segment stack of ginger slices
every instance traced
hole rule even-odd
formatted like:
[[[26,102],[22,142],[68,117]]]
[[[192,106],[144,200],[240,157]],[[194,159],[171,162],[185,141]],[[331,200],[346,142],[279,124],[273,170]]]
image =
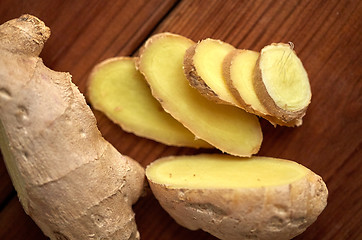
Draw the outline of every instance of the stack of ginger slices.
[[[257,116],[264,118],[274,125],[289,126],[300,126],[311,99],[311,91],[308,76],[300,60],[293,49],[293,44],[274,43],[265,47],[259,52],[238,49],[225,42],[208,38],[196,43],[185,37],[170,33],[159,33],[149,38],[139,52],[139,57],[119,57],[108,59],[95,66],[88,80],[88,98],[93,108],[101,111],[126,131],[169,145],[199,148],[209,148],[214,147],[228,154],[245,157],[255,154],[259,151],[263,136]]]

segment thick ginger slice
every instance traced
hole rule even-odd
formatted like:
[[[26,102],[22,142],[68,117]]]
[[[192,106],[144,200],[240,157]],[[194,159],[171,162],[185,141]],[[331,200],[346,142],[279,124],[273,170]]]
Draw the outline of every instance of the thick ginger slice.
[[[184,72],[191,86],[195,88],[204,96],[210,100],[219,103],[225,103],[239,106],[238,102],[231,93],[225,81],[222,69],[223,60],[229,53],[235,49],[232,45],[226,43],[219,40],[209,39],[205,39],[190,47],[186,52],[184,59]]]
[[[232,155],[245,156],[249,156],[258,152],[262,141],[262,134],[260,125],[257,117],[247,113],[241,109],[231,106],[221,104],[217,104],[208,100],[199,94],[199,92],[190,86],[183,72],[183,61],[186,50],[195,43],[191,40],[176,34],[162,33],[153,36],[147,41],[141,50],[138,64],[138,68],[144,75],[151,88],[153,96],[158,99],[164,109],[193,133],[197,137],[204,140],[219,149]]]
[[[289,240],[301,233],[316,220],[327,204],[328,191],[324,182],[319,176],[303,166],[292,161],[274,158],[256,156],[249,158],[241,158],[229,155],[215,154],[201,154],[190,156],[172,156],[159,159],[150,164],[146,169],[146,175],[153,193],[165,210],[181,225],[192,230],[201,229],[223,240],[257,239],[264,240]]]
[[[311,89],[307,73],[302,63],[293,50],[291,45],[279,43],[280,44],[272,44],[263,48],[259,57],[255,71],[254,84],[256,93],[260,101],[270,114],[285,123],[296,121],[299,126],[301,123],[302,117],[305,115],[307,108],[311,101]]]
[[[11,20],[0,26],[0,145],[6,166],[24,210],[50,239],[111,239],[134,240],[139,238],[132,206],[142,194],[144,185],[144,169],[135,161],[121,154],[108,142],[102,137],[96,125],[96,119],[87,105],[83,96],[72,82],[70,74],[54,71],[46,67],[38,56],[51,32],[42,21],[30,15],[24,15],[17,19]]]
[[[151,139],[168,145],[194,147],[195,148],[205,147],[210,148],[211,146],[205,142],[199,139],[195,139],[195,136],[187,129],[170,115],[164,111],[158,101],[153,97],[144,77],[135,67],[135,58],[125,57],[118,57],[105,60],[94,67],[88,81],[88,97],[93,108],[101,111],[114,122],[121,126],[126,131],[131,132],[139,136]]]

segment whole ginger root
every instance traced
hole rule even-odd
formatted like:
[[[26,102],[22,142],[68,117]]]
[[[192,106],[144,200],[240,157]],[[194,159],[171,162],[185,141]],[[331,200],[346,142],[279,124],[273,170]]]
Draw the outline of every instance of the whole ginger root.
[[[70,74],[52,71],[46,67],[38,56],[50,34],[50,30],[38,19],[30,15],[24,15],[17,19],[11,20],[0,26],[0,146],[9,173],[25,212],[33,219],[46,235],[52,239],[139,239],[132,206],[143,192],[144,180],[144,169],[136,162],[120,153],[102,137],[96,125],[96,119],[87,105],[83,96],[72,82]]]

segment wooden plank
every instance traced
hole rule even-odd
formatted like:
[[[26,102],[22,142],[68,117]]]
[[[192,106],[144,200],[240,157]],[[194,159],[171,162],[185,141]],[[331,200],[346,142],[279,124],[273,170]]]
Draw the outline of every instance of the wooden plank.
[[[9,199],[10,200],[14,195],[15,197],[15,191],[13,187],[9,176],[3,160],[2,157],[2,155],[0,155],[0,210],[5,207]]]
[[[184,0],[177,4],[173,1],[115,1],[111,3],[103,1],[23,1],[3,0],[0,6],[0,22],[16,17],[25,12],[29,12],[42,18],[52,28],[52,36],[46,46],[42,55],[46,64],[55,70],[71,72],[75,82],[84,93],[87,75],[94,64],[108,57],[133,54],[150,33],[168,31],[184,35],[196,41],[208,37],[220,39],[239,47],[259,51],[262,47],[273,42],[285,42],[292,41],[309,74],[312,87],[313,99],[302,126],[298,128],[273,127],[265,121],[261,120],[264,137],[262,148],[259,155],[264,155],[292,159],[310,168],[325,179],[330,192],[328,206],[315,223],[296,239],[357,239],[362,235],[362,231],[359,225],[362,221],[361,188],[362,153],[361,148],[362,124],[362,71],[361,67],[362,37],[362,5],[361,1],[316,0],[303,1],[291,0],[273,1],[269,0],[241,1],[198,1]],[[189,231],[176,224],[162,209],[152,195],[148,194],[135,205],[136,219],[142,239],[150,240],[155,239],[203,239],[208,240],[217,239],[201,231]],[[193,149],[170,147],[124,132],[96,110],[95,114],[101,132],[119,151],[136,159],[144,166],[159,157],[174,154],[189,154],[201,152]],[[15,197],[0,213],[0,225],[5,227],[0,228],[0,239],[41,239],[38,228],[33,224],[16,224],[29,220],[28,216],[19,214],[20,206]],[[9,180],[0,162],[0,194],[8,192]],[[5,222],[11,217],[10,223]]]

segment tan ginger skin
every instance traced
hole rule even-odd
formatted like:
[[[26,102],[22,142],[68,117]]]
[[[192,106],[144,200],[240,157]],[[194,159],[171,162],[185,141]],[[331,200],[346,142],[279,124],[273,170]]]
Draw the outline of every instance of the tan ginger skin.
[[[328,189],[320,176],[307,169],[305,175],[298,180],[283,184],[272,186],[228,188],[206,187],[190,188],[185,185],[176,187],[169,183],[156,180],[150,169],[157,168],[157,161],[171,162],[178,159],[188,158],[197,163],[201,155],[190,156],[172,156],[159,159],[155,161],[146,168],[146,175],[153,193],[162,206],[177,223],[191,230],[201,229],[223,240],[247,240],[251,239],[266,240],[286,240],[291,239],[305,231],[317,218],[327,205]],[[235,161],[240,161],[237,157],[209,154],[203,156],[216,159],[223,160],[231,158]],[[162,174],[161,170],[152,172]],[[284,159],[276,159],[282,163]],[[219,168],[221,173],[223,168]],[[224,175],[229,175],[226,171]],[[249,177],[253,178],[251,173]],[[183,184],[187,184],[186,180]]]
[[[24,15],[17,19],[11,20],[0,26],[0,137],[1,149],[7,168],[24,209],[32,218],[47,236],[53,239],[140,239],[131,205],[135,203],[143,191],[144,181],[144,169],[136,162],[120,153],[102,137],[96,125],[96,120],[82,95],[72,82],[70,74],[52,71],[46,67],[38,56],[50,34],[50,30],[38,19],[30,15]]]

